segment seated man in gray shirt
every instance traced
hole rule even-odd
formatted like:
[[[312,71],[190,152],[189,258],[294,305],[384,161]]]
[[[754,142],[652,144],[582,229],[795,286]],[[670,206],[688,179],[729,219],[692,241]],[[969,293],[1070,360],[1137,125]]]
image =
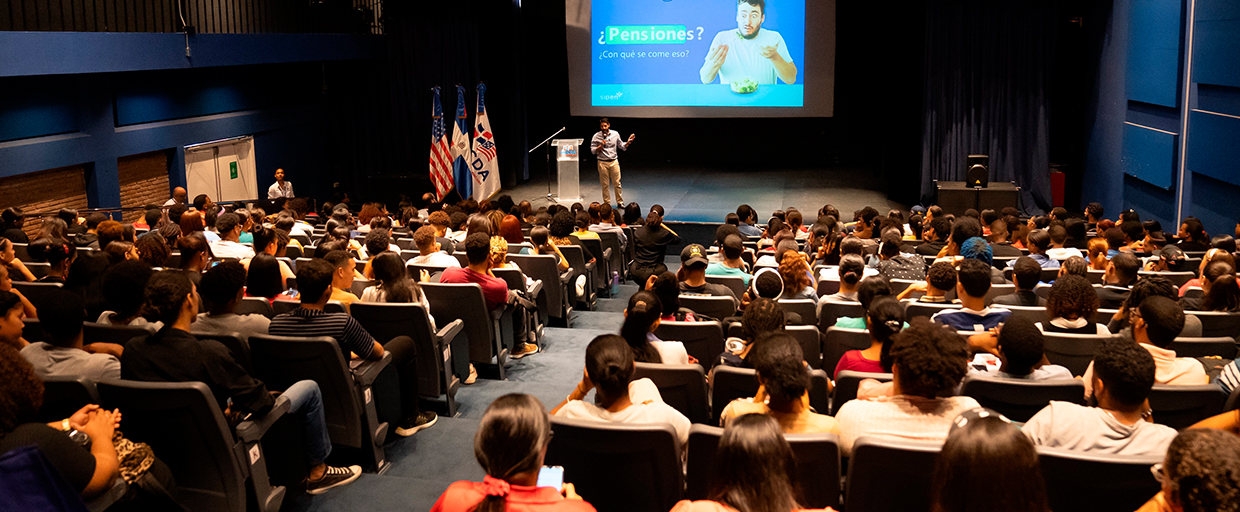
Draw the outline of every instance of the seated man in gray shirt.
[[[1098,407],[1088,407],[1066,402],[1053,401],[1029,420],[1021,430],[1037,445],[1080,451],[1120,455],[1163,455],[1177,434],[1175,429],[1154,423],[1147,399],[1155,379],[1155,363],[1149,352],[1130,340],[1111,338],[1103,341],[1094,360],[1093,387]]]
[[[33,367],[40,378],[57,377],[81,377],[93,381],[121,379],[121,365],[118,359],[123,349],[118,345],[107,343],[95,343],[83,348],[83,324],[86,315],[83,300],[78,294],[58,289],[49,290],[45,301],[41,302],[39,310],[40,323],[47,336],[45,342],[34,342],[23,348],[20,353]]]
[[[197,333],[238,333],[246,337],[267,334],[270,319],[260,314],[237,315],[234,311],[243,298],[246,271],[242,264],[235,262],[223,262],[209,269],[202,277],[198,290],[201,297],[206,301],[208,312],[198,314],[196,321],[192,325],[192,332]]]
[[[1036,381],[1059,380],[1072,380],[1073,376],[1069,370],[1063,366],[1050,364],[1044,355],[1044,341],[1043,334],[1033,322],[1026,318],[1013,316],[1008,319],[999,330],[997,342],[1001,364],[997,371],[989,372],[994,376],[1004,378]],[[982,373],[971,366],[969,374]]]

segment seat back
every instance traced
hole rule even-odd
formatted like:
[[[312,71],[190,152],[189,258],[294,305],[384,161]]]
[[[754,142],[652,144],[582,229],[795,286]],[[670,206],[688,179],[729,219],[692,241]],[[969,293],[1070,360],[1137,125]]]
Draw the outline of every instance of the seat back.
[[[856,398],[860,382],[865,379],[873,379],[883,382],[890,382],[892,379],[892,373],[879,373],[861,372],[845,370],[836,375],[834,392],[830,410],[830,415],[835,416],[839,411],[842,405]]]
[[[795,326],[785,326],[785,333],[791,336],[798,341],[803,352],[803,358],[809,364],[812,369],[822,369],[822,344],[820,330],[814,325],[797,325]]]
[[[24,318],[23,323],[22,338],[29,342],[46,341],[49,339],[39,320],[37,319]]]
[[[273,309],[273,313],[276,315],[287,313],[296,309],[300,306],[300,300],[290,299],[278,299],[271,303]]]
[[[43,422],[50,422],[57,421],[67,418],[87,404],[97,404],[101,402],[95,383],[80,376],[43,377],[43,400],[42,405],[38,412],[38,421]]]
[[[234,312],[239,315],[258,314],[272,319],[276,314],[271,302],[262,297],[244,297],[237,305]]]
[[[1076,334],[1044,333],[1044,353],[1050,363],[1063,366],[1070,370],[1074,376],[1083,376],[1103,340],[1109,338],[1105,336]]]
[[[862,317],[866,314],[859,302],[827,300],[829,301],[820,302],[817,312],[819,330],[825,331],[836,324],[838,317]]]
[[[732,400],[739,398],[753,397],[758,389],[757,375],[756,370],[719,365],[714,368],[710,384],[710,388],[712,411],[712,418],[719,419],[723,410]]]
[[[1137,510],[1151,497],[1160,491],[1161,486],[1154,478],[1150,470],[1151,465],[1163,462],[1163,456],[1123,456],[1071,451],[1044,447],[1037,447],[1039,463],[1045,481],[1048,501],[1052,510],[1059,512],[1110,510]]]
[[[431,306],[431,313],[438,323],[447,323],[458,319],[464,322],[464,333],[469,341],[469,361],[491,364],[493,359],[498,359],[498,364],[502,367],[507,358],[507,351],[503,345],[500,335],[496,330],[482,293],[480,285],[473,283],[464,284],[422,283],[421,287]],[[466,355],[456,353],[456,357],[461,357]]]
[[[217,333],[193,332],[194,336],[200,340],[213,340],[225,346],[228,350],[233,360],[243,367],[249,374],[254,375],[252,359],[248,342],[239,333]]]
[[[744,279],[738,276],[706,275],[706,282],[726,286],[734,293],[736,297],[741,298],[747,290]]]
[[[872,342],[869,332],[863,329],[850,329],[835,327],[829,327],[824,334],[824,342],[821,365],[822,369],[833,374],[836,367],[845,352],[852,350],[862,350],[867,349],[871,346]]]
[[[41,279],[49,274],[51,265],[47,262],[39,262],[25,261],[24,264],[27,268],[34,276],[37,279]]]
[[[960,309],[961,305],[957,303],[931,303],[915,301],[905,301],[905,315],[906,321],[918,317],[931,318],[940,311]]]
[[[90,322],[85,322],[83,328],[83,343],[87,344],[103,342],[123,345],[133,338],[147,336],[155,332],[145,327],[104,325]]]
[[[377,281],[366,279],[356,279],[355,277],[350,287],[350,292],[360,298],[367,287],[375,285]]]
[[[1156,384],[1151,391],[1148,398],[1150,407],[1153,411],[1153,421],[1179,430],[1185,428],[1203,419],[1222,413],[1228,396],[1217,384],[1210,384],[1189,386]]]
[[[737,311],[737,305],[734,299],[730,297],[717,296],[687,295],[681,294],[679,298],[682,307],[688,308],[698,314],[707,316],[720,321],[729,317],[735,316]]]
[[[1206,337],[1224,337],[1223,336],[1235,338],[1240,336],[1240,313],[1231,312],[1201,311],[1186,311],[1187,314],[1191,314],[1197,317],[1202,323],[1202,332],[1201,336]]]
[[[300,338],[264,335],[249,338],[252,360],[255,372],[254,376],[260,379],[271,389],[284,389],[296,382],[309,379],[317,382],[321,390],[326,424],[329,435],[333,443],[359,448],[363,447],[364,432],[362,426],[362,420],[365,404],[359,392],[359,388],[351,377],[348,364],[337,342],[331,337]]]
[[[1228,337],[1178,337],[1166,347],[1175,351],[1178,357],[1202,357],[1217,356],[1223,359],[1235,359],[1237,354],[1237,344],[1234,338]]]
[[[109,409],[118,408],[124,413],[125,437],[133,441],[148,443],[175,476],[178,488],[178,500],[192,510],[242,512],[246,510],[246,477],[242,462],[247,455],[236,440],[214,398],[205,384],[199,382],[167,383],[123,381],[98,383],[101,405]]]
[[[604,252],[608,249],[611,249],[608,268],[613,272],[619,272],[621,279],[623,279],[624,270],[626,266],[626,262],[623,249],[620,243],[618,234],[614,232],[598,232],[602,248]],[[610,273],[606,277],[610,279]]]
[[[857,439],[852,447],[845,492],[845,511],[924,511],[930,509],[935,461],[941,448],[940,444],[904,442],[864,436]],[[894,492],[891,482],[899,482],[898,492]]]
[[[839,292],[840,285],[840,281],[836,278],[827,279],[819,278],[816,285],[816,292],[821,297],[831,295]]]
[[[453,376],[451,348],[444,343],[431,328],[428,312],[420,303],[372,303],[356,302],[351,305],[350,313],[376,340],[383,344],[399,336],[409,336],[414,340],[418,356],[425,354],[429,357],[418,357],[419,392],[425,397],[437,398],[446,395],[451,399],[457,391]]]
[[[839,440],[836,434],[784,434],[786,441],[790,444],[797,463],[797,479],[800,484],[803,496],[799,503],[807,508],[839,507],[841,469]],[[699,424],[694,424],[690,431],[688,443],[688,460],[686,476],[686,499],[695,500],[709,499],[709,486],[716,468],[715,456],[724,428]]]
[[[573,483],[579,494],[589,497],[590,504],[599,512],[668,511],[683,495],[683,477],[679,443],[675,429],[669,424],[634,424],[606,423],[551,417],[553,436],[546,450],[545,464],[564,466],[564,480]]]
[[[1070,402],[1085,405],[1083,382],[1078,379],[1069,379],[1046,381],[1023,380],[976,374],[971,374],[964,381],[960,395],[973,397],[984,407],[996,410],[1015,422],[1026,422],[1035,414],[1048,405],[1051,400]]]
[[[785,312],[798,314],[801,318],[801,323],[804,325],[817,326],[817,301],[810,299],[779,299],[778,302]]]
[[[681,412],[693,423],[709,423],[711,414],[705,381],[705,372],[699,364],[678,365],[637,362],[633,379],[649,378],[658,388],[664,402]]]
[[[29,244],[23,243],[14,243],[11,244],[15,254],[15,258],[23,262],[31,262],[32,259],[28,251]]]
[[[1002,308],[1011,311],[1011,318],[1023,318],[1035,323],[1042,322],[1044,323],[1050,321],[1045,307],[1041,306],[1015,306],[1003,305]]]
[[[491,270],[495,277],[503,279],[507,285],[508,289],[522,291],[526,291],[525,276],[519,269],[508,268],[504,269],[496,268]]]
[[[524,274],[534,279],[543,281],[543,289],[547,292],[548,313],[550,317],[567,321],[568,305],[566,288],[561,282],[555,255],[530,255],[510,254],[507,259],[520,267]]]
[[[584,296],[575,296],[575,286],[569,286],[570,293],[575,301],[583,302],[587,304],[591,304],[595,291],[591,286],[594,278],[587,266],[588,259],[584,250],[581,246],[575,245],[560,245],[556,247],[568,262],[573,272],[573,282],[575,282],[578,276],[587,276],[585,291]]]
[[[717,361],[725,346],[725,339],[722,325],[719,321],[703,322],[663,321],[656,329],[655,334],[659,339],[667,341],[681,341],[687,353],[697,359],[702,365],[707,366],[713,365]]]
[[[610,261],[605,255],[601,239],[595,239],[591,238],[581,239],[574,236],[580,246],[584,248],[587,258],[592,256],[595,260],[594,270],[596,288],[602,288],[610,286],[610,271],[614,268],[610,266]]]
[[[438,283],[444,270],[449,267],[424,264],[407,264],[406,267],[407,273],[410,278],[416,281],[420,279],[420,275],[423,270],[427,271],[430,281],[431,282]]]
[[[1013,294],[1016,290],[1015,284],[992,284],[990,288],[984,297],[985,303],[987,305],[991,304],[994,298],[999,296]]]
[[[1139,271],[1139,278],[1157,275],[1168,279],[1178,288],[1182,286],[1190,280],[1197,278],[1196,271],[1161,271],[1157,272]],[[1201,263],[1198,260],[1197,265],[1193,265],[1194,268]],[[1190,263],[1186,262],[1186,265]]]

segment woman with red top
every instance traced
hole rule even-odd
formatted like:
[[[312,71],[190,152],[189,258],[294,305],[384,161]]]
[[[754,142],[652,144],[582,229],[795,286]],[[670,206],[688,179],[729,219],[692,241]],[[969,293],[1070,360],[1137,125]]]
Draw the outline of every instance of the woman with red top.
[[[904,322],[904,307],[898,300],[888,296],[880,296],[875,298],[866,316],[866,325],[871,336],[871,347],[863,350],[852,350],[844,353],[834,371],[833,378],[838,378],[839,373],[844,370],[874,373],[891,373],[891,365],[889,353],[891,345],[891,337],[900,332]]]
[[[551,436],[550,420],[543,403],[527,394],[508,394],[497,399],[488,406],[474,440],[475,458],[487,473],[482,482],[459,481],[450,485],[432,507],[431,512],[526,512],[545,511],[594,512],[594,508],[577,495],[571,483],[563,483],[563,494],[552,487],[536,487],[537,481]]]

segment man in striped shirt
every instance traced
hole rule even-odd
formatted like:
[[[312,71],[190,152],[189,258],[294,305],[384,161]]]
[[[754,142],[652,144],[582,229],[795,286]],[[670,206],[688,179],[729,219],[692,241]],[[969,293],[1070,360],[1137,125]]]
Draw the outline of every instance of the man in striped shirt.
[[[409,436],[434,424],[438,416],[432,411],[420,411],[415,342],[409,337],[403,335],[380,345],[356,320],[346,313],[328,313],[323,310],[331,295],[335,266],[322,259],[317,258],[298,265],[297,275],[302,307],[272,318],[268,331],[271,335],[301,337],[330,336],[336,340],[345,356],[373,360],[382,358],[385,350],[392,352],[392,363],[383,371],[395,370],[399,377],[401,410],[398,417],[393,411],[379,410],[381,420],[396,424],[395,434]]]

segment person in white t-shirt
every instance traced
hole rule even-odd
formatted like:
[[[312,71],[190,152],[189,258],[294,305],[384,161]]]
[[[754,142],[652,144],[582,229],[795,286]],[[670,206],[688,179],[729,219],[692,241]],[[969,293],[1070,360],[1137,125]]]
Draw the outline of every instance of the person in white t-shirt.
[[[722,85],[747,78],[759,84],[776,84],[776,78],[786,84],[796,83],[798,70],[792,59],[782,35],[775,31],[763,29],[766,5],[765,0],[737,0],[737,29],[721,31],[714,38],[700,72],[700,78],[703,84],[710,84],[718,76]]]
[[[292,183],[285,180],[285,173],[282,168],[278,168],[274,175],[276,182],[269,187],[268,194],[268,199],[273,200],[280,198],[285,198],[290,199],[295,198]]]
[[[617,335],[602,335],[593,339],[586,349],[585,374],[582,380],[568,397],[551,411],[552,415],[565,418],[600,422],[645,424],[656,423],[669,424],[675,429],[682,448],[686,447],[691,423],[684,415],[664,402],[656,386],[648,379],[633,380],[635,365],[632,351],[623,338]],[[597,405],[583,400],[591,389],[595,389]]]
[[[461,267],[460,263],[454,256],[442,251],[440,245],[435,236],[435,228],[431,226],[424,226],[415,231],[413,239],[421,254],[408,260],[407,265],[423,265],[449,267]]]

